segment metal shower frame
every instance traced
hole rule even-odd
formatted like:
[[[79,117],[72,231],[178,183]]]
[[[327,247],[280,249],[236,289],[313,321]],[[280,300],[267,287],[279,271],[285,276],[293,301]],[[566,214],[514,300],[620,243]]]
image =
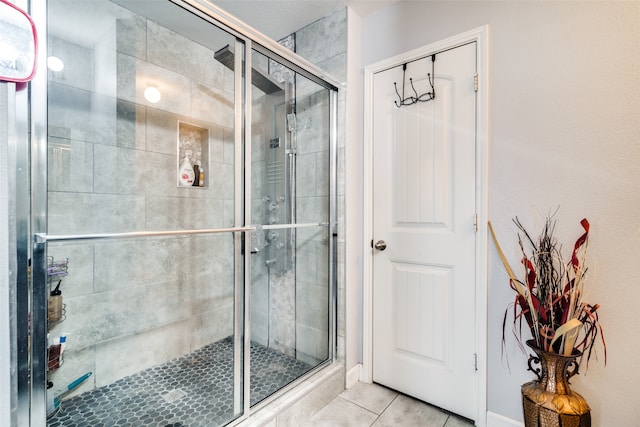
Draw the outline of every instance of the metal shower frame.
[[[235,197],[235,226],[221,229],[161,231],[84,235],[49,235],[47,228],[47,74],[46,70],[47,44],[47,0],[32,0],[30,13],[41,35],[37,63],[40,71],[30,85],[29,91],[14,92],[16,112],[15,124],[18,142],[24,139],[25,145],[16,144],[17,177],[15,206],[18,219],[16,242],[18,269],[15,292],[18,300],[15,318],[17,343],[16,360],[11,360],[17,368],[16,422],[19,427],[35,426],[43,427],[47,424],[46,397],[47,333],[46,250],[47,242],[113,239],[167,235],[221,233],[234,233],[236,266],[235,294],[241,296],[235,300],[235,337],[242,337],[242,343],[237,339],[234,354],[238,354],[242,344],[242,358],[235,357],[234,364],[236,390],[242,390],[242,404],[242,414],[233,424],[240,422],[251,414],[249,394],[250,330],[250,255],[240,253],[243,242],[248,248],[250,232],[254,230],[251,225],[251,150],[247,148],[251,140],[251,120],[251,73],[241,73],[241,69],[251,70],[251,52],[256,51],[282,64],[329,91],[330,165],[330,192],[328,233],[329,237],[329,359],[255,408],[261,408],[311,375],[336,360],[337,322],[337,125],[338,88],[340,84],[320,69],[206,0],[165,0],[185,9],[236,37],[236,52],[245,52],[235,57],[235,139],[236,159],[235,176],[236,188],[240,188]],[[26,267],[29,256],[31,247],[32,275],[29,281]]]

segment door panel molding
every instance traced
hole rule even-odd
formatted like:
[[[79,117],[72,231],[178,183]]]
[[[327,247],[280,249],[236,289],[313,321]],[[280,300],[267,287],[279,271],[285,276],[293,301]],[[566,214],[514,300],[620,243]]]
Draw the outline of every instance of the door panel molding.
[[[475,42],[477,47],[477,62],[478,78],[476,130],[476,213],[477,217],[476,254],[476,309],[475,334],[478,364],[476,391],[478,412],[475,418],[476,425],[480,427],[486,426],[487,415],[487,365],[486,361],[487,351],[486,339],[487,335],[487,234],[488,206],[488,146],[489,138],[488,115],[488,48],[489,26],[483,26],[420,48],[412,50],[365,67],[364,72],[364,211],[363,272],[363,353],[361,381],[370,383],[373,379],[373,257],[374,251],[371,247],[371,241],[377,237],[373,235],[373,124],[374,74],[432,54]]]
[[[430,157],[451,157],[452,134],[446,139],[448,144],[433,146],[434,135],[442,133],[442,126],[436,126],[437,123],[446,123],[452,114],[450,101],[452,89],[450,84],[448,85],[438,75],[439,83],[438,100],[446,106],[436,110],[433,103],[420,103],[410,108],[397,108],[392,99],[389,98],[387,114],[390,118],[389,129],[397,129],[389,135],[398,141],[392,145],[399,148],[391,157],[393,172],[392,176],[396,182],[394,187],[401,190],[392,195],[394,202],[391,207],[393,211],[392,217],[394,225],[408,225],[444,227],[450,227],[452,223],[452,197],[449,191],[452,187],[451,161],[438,164],[436,169],[430,170],[422,165],[432,164]],[[404,144],[404,135],[413,131],[418,135],[423,149],[416,150],[412,147]],[[428,123],[432,126],[426,127],[421,117],[432,117]],[[413,197],[415,193],[423,195],[421,197]],[[434,150],[439,150],[446,153],[435,153]],[[449,86],[444,90],[440,89],[441,86]],[[435,185],[445,183],[446,186]],[[421,179],[412,179],[417,176]]]
[[[451,290],[453,278],[452,266],[442,266],[427,264],[396,262],[392,262],[393,283],[398,285],[392,289],[392,300],[401,299],[405,301],[403,306],[426,306],[431,301],[436,300],[440,302],[433,311],[422,311],[416,319],[410,315],[418,310],[411,309],[402,311],[394,311],[391,322],[394,333],[394,343],[395,351],[399,353],[407,352],[430,361],[430,363],[439,363],[446,367],[449,362],[447,339],[451,330],[447,313],[451,298]],[[399,304],[393,302],[392,307],[396,308]]]

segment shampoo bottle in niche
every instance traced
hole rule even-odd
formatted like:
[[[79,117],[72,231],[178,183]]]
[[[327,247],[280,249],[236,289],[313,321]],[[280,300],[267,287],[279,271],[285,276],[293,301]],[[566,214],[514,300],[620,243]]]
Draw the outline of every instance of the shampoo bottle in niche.
[[[195,176],[193,168],[190,162],[190,158],[192,154],[192,150],[185,150],[185,157],[179,169],[178,176],[179,186],[192,186],[194,182],[194,178]]]
[[[194,164],[193,166],[194,172],[194,180],[192,186],[198,187],[199,185],[199,166],[198,164]]]

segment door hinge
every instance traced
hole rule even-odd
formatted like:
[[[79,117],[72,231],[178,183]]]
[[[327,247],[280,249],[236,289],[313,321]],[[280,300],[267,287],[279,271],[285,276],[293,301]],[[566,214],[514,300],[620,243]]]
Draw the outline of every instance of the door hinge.
[[[474,76],[474,91],[477,92],[478,92],[478,73],[475,73]]]
[[[478,230],[478,217],[477,213],[475,213],[473,218],[473,222],[474,232],[477,232]]]
[[[477,353],[474,353],[474,365],[475,371],[478,371],[478,360]]]

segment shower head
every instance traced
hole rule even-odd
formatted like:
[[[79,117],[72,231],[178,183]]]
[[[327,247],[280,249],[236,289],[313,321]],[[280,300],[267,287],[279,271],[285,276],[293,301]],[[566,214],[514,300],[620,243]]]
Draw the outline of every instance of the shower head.
[[[281,83],[275,80],[274,78],[260,70],[252,66],[251,80],[252,78],[252,85],[263,91],[264,93],[269,94],[280,92],[284,90]],[[215,59],[234,72],[235,66],[234,53],[229,45],[227,45],[214,53],[214,59]]]

